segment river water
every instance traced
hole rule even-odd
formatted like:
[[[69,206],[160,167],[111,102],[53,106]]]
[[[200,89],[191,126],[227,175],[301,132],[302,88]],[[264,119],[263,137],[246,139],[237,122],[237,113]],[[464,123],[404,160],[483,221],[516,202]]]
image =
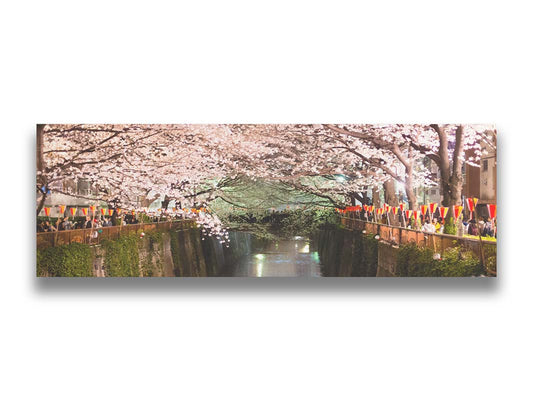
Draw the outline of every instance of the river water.
[[[228,275],[238,277],[321,277],[319,256],[317,251],[313,251],[310,241],[303,238],[298,238],[294,240],[286,240],[274,241],[262,244],[253,248],[251,254],[245,257],[229,271]]]

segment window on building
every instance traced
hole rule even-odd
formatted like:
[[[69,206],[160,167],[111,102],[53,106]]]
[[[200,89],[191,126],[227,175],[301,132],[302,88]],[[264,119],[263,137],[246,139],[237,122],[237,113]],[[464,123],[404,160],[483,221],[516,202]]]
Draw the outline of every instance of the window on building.
[[[482,164],[482,168],[483,172],[489,171],[488,170],[488,160],[483,160]]]

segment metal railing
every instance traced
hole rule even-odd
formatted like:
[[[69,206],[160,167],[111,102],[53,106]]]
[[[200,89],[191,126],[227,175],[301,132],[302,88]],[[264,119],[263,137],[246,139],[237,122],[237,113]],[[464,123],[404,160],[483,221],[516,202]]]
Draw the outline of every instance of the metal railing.
[[[349,229],[365,230],[369,234],[379,235],[380,239],[396,245],[414,243],[420,246],[428,247],[441,254],[448,248],[460,246],[472,251],[479,257],[481,257],[481,246],[493,247],[495,251],[497,244],[495,241],[489,241],[470,238],[446,234],[433,233],[429,233],[411,229],[372,222],[350,217],[341,217],[341,225]]]
[[[168,221],[151,223],[133,224],[128,225],[83,229],[78,229],[50,232],[43,232],[37,233],[37,248],[43,248],[73,243],[82,243],[92,245],[98,244],[103,240],[117,239],[122,235],[136,234],[152,232],[161,232],[178,229],[188,229],[196,226],[195,220],[177,220],[175,221]]]

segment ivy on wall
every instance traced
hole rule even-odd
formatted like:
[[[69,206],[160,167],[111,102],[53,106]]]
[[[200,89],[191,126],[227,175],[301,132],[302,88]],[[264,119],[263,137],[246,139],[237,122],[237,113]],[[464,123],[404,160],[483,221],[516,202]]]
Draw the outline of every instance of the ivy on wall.
[[[104,265],[105,263],[106,276],[113,277],[136,277],[140,276],[139,259],[139,252],[138,245],[139,237],[135,234],[130,235],[126,235],[114,240],[106,240],[102,242],[105,252]]]
[[[483,266],[475,254],[460,247],[455,247],[446,249],[441,259],[434,259],[434,254],[432,250],[428,248],[420,248],[415,243],[400,246],[398,257],[397,272],[399,276],[416,277],[460,277],[479,276],[485,273]]]
[[[93,276],[93,252],[89,245],[77,243],[71,243],[71,244],[37,250],[37,276],[44,277],[88,277]]]

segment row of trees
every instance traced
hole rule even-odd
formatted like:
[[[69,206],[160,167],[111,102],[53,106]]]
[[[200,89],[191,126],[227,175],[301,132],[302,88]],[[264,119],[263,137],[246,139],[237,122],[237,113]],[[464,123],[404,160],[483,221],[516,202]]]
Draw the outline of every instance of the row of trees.
[[[367,193],[383,187],[387,204],[398,204],[395,188],[396,181],[403,187],[411,209],[418,209],[414,187],[439,185],[445,207],[461,203],[463,163],[479,165],[482,143],[493,146],[489,133],[495,128],[484,125],[389,124],[385,125],[314,124],[256,125],[236,124],[231,125],[37,125],[37,214],[46,203],[49,189],[57,181],[86,179],[97,189],[96,199],[121,207],[133,207],[138,196],[160,198],[164,207],[172,200],[181,203],[205,204],[220,198],[228,198],[228,191],[240,181],[260,179],[264,182],[276,182],[285,187],[309,194],[339,207],[343,203],[368,202]],[[424,161],[430,159],[439,169],[439,180],[431,174]]]

